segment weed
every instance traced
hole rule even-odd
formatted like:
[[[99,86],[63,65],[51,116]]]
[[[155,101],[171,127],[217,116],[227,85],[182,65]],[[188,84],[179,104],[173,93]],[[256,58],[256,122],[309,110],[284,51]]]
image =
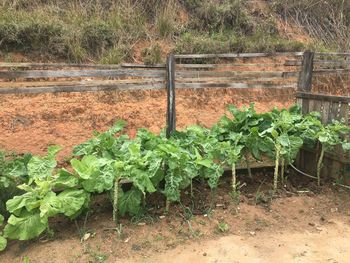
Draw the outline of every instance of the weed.
[[[227,223],[223,222],[219,222],[217,225],[217,231],[221,233],[224,233],[229,231],[229,225]]]
[[[159,44],[155,43],[157,44],[152,44],[151,46],[146,48],[142,51],[142,55],[144,63],[149,64],[156,64],[161,62],[162,60],[161,48]]]
[[[107,261],[108,257],[106,254],[102,253],[101,252],[99,247],[96,247],[96,249],[90,248],[92,247],[88,244],[85,248],[84,252],[85,254],[89,254],[89,258],[88,263],[104,263]]]

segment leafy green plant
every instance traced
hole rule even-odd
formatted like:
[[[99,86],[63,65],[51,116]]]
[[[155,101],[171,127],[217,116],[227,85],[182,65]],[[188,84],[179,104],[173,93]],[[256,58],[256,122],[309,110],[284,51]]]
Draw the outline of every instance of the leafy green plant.
[[[317,137],[321,145],[320,153],[317,164],[317,180],[318,186],[320,186],[321,178],[321,173],[322,165],[324,157],[326,151],[331,151],[336,145],[341,145],[345,151],[350,151],[350,143],[345,140],[345,135],[348,135],[350,132],[350,128],[343,123],[335,120],[332,123],[321,127],[321,130],[317,133]]]
[[[322,146],[318,166],[318,183],[320,184],[320,169],[325,152],[338,145],[342,146],[344,150],[350,150],[350,143],[344,139],[350,133],[350,128],[337,120],[326,126],[321,123],[318,113],[313,113],[303,116],[298,106],[280,110],[275,109],[266,113],[256,113],[253,103],[249,108],[239,109],[233,106],[228,107],[231,117],[224,116],[210,129],[195,125],[188,127],[182,131],[174,131],[170,137],[166,139],[164,131],[159,136],[145,129],[139,129],[135,138],[131,139],[122,132],[127,122],[118,121],[108,130],[101,133],[95,132],[93,138],[75,147],[73,152],[76,157],[70,160],[71,167],[66,169],[57,167],[56,155],[61,148],[54,146],[49,147],[47,156],[35,156],[27,155],[10,159],[0,155],[0,186],[2,191],[10,186],[17,187],[17,191],[6,201],[6,211],[10,214],[0,240],[0,248],[6,247],[6,239],[28,240],[37,237],[45,231],[52,232],[49,227],[49,218],[61,214],[71,219],[75,218],[88,207],[91,195],[109,192],[113,207],[113,220],[118,224],[118,217],[127,215],[138,218],[144,210],[149,195],[156,192],[162,193],[166,199],[166,212],[172,202],[180,202],[182,190],[189,188],[193,199],[193,181],[197,179],[207,182],[210,189],[215,190],[226,167],[232,170],[232,196],[237,200],[239,195],[239,183],[236,176],[236,165],[251,157],[258,161],[268,158],[275,161],[273,189],[277,190],[279,179],[284,180],[284,167],[293,163],[301,146],[314,148],[318,141]],[[129,181],[132,187],[122,187],[121,181]],[[221,224],[222,232],[227,231],[226,224]],[[4,221],[1,215],[0,222]]]
[[[264,131],[263,133],[270,142],[274,145],[275,164],[274,181],[273,186],[274,192],[277,188],[278,184],[280,162],[282,159],[283,168],[286,160],[288,164],[289,163],[293,162],[296,156],[303,144],[303,140],[299,137],[295,135],[295,124],[303,117],[298,114],[293,114],[293,111],[282,110],[276,117],[270,128]],[[282,173],[282,179],[284,176]]]
[[[14,196],[21,193],[21,190],[16,187],[17,185],[28,181],[28,176],[27,165],[32,156],[30,154],[18,155],[10,154],[12,155],[5,154],[4,152],[0,152],[0,213],[7,217],[8,213],[6,209],[6,202]]]
[[[4,250],[5,249],[7,245],[7,241],[5,237],[1,234],[1,231],[0,234],[0,252]],[[0,213],[0,226],[2,226],[4,222],[4,218]]]
[[[227,223],[223,222],[219,222],[217,225],[217,230],[222,233],[228,232],[229,230],[229,225]]]
[[[4,237],[11,239],[26,240],[34,238],[38,236],[46,230],[49,230],[48,219],[58,214],[62,214],[70,218],[74,218],[80,213],[83,208],[87,206],[89,199],[89,194],[82,190],[76,188],[77,182],[73,180],[66,180],[68,172],[63,169],[55,171],[57,163],[55,159],[56,155],[60,148],[56,146],[52,146],[48,148],[48,153],[45,157],[33,156],[28,163],[28,182],[17,186],[25,193],[14,197],[6,202],[7,209],[11,214],[4,229]],[[64,189],[58,193],[54,191],[56,187],[61,187],[64,186]]]

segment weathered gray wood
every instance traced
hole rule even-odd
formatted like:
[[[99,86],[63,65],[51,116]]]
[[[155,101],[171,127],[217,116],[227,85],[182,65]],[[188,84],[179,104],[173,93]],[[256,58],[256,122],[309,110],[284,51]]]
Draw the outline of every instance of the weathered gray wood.
[[[36,81],[16,82],[18,81],[12,82],[0,82],[0,88],[12,88],[33,87],[37,87],[60,86],[74,86],[72,85],[81,86],[98,86],[107,85],[130,84],[145,84],[143,85],[158,83],[164,83],[166,79],[162,78],[134,78],[132,79],[115,79],[109,80],[111,79],[95,80],[97,79],[91,80],[72,80],[50,81]]]
[[[311,91],[312,81],[313,67],[313,63],[314,53],[309,51],[306,51],[303,56],[302,66],[301,69],[298,82],[298,90],[300,91],[304,91],[306,92]]]
[[[350,103],[350,97],[346,96],[338,96],[323,94],[317,94],[309,92],[298,92],[296,95],[297,98],[299,98],[313,100],[321,100],[339,103],[343,103],[345,104]]]
[[[350,73],[350,69],[318,69],[313,71],[313,75],[317,75],[317,76],[321,75],[334,74],[348,74]]]
[[[177,64],[176,67],[180,69],[218,69],[230,67],[282,67],[287,66],[283,63],[227,63],[225,64]]]
[[[232,82],[236,82],[263,83],[261,82],[270,83],[280,83],[284,84],[289,83],[296,83],[297,79],[296,77],[283,78],[279,77],[261,77],[243,76],[245,77],[240,76],[237,76],[233,77],[212,77],[190,78],[178,78],[175,83],[194,83],[192,82],[199,83],[215,83]]]
[[[88,68],[109,69],[114,69],[122,67],[120,66],[122,65],[116,64],[87,64],[67,63],[12,63],[0,62],[0,68]]]
[[[299,72],[293,72],[271,71],[184,71],[178,70],[180,71],[176,71],[176,78],[193,78],[214,77],[266,77],[271,77],[269,78],[276,77],[280,77],[284,78],[295,77],[299,75]]]
[[[258,88],[262,88],[285,89],[296,88],[297,86],[295,83],[286,85],[274,84],[261,83],[257,84],[241,83],[178,83],[176,87],[178,88],[185,89],[190,89],[211,88],[232,88],[237,89]]]
[[[167,122],[166,135],[168,139],[172,133],[176,128],[176,116],[175,95],[175,59],[173,54],[170,54],[167,59],[166,67],[167,77],[167,85],[166,83],[167,89]]]
[[[282,56],[302,56],[304,52],[277,52],[275,53],[235,53],[215,54],[181,54],[175,55],[176,60],[177,59],[193,59],[212,58],[250,58],[261,57]]]
[[[314,60],[314,66],[332,66],[336,67],[337,66],[348,66],[350,65],[350,61],[344,60]],[[286,60],[284,64],[284,66],[300,66],[302,65],[302,61],[294,60]]]
[[[165,70],[151,70],[123,69],[116,69],[114,70],[38,70],[16,71],[0,71],[0,78],[10,79],[23,78],[31,79],[40,78],[63,78],[86,77],[147,77],[165,77]]]
[[[350,53],[348,52],[316,52],[314,53],[318,56],[343,56],[347,57],[350,56]]]
[[[143,64],[127,63],[123,63],[122,62],[121,67],[128,68],[152,68],[150,69],[155,68],[160,68],[165,69],[166,67],[166,65],[164,64]]]
[[[163,83],[155,83],[153,84],[151,83],[147,85],[143,84],[113,84],[109,85],[89,86],[79,86],[75,85],[71,86],[61,86],[51,87],[53,86],[45,87],[35,87],[13,88],[0,88],[0,94],[32,94],[47,93],[70,92],[95,92],[99,91],[118,90],[136,90],[163,89],[166,87]]]

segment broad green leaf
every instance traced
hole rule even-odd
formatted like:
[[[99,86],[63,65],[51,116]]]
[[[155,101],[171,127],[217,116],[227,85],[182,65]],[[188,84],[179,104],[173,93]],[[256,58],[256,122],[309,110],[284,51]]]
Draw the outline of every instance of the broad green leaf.
[[[22,209],[24,208],[29,212],[39,207],[40,206],[40,202],[33,193],[29,192],[27,193],[22,194],[24,195],[16,196],[6,202],[6,207],[9,212],[14,214],[17,215],[21,214]]]
[[[117,120],[113,126],[107,131],[108,133],[114,135],[114,134],[123,130],[127,123],[125,120]]]
[[[134,188],[133,188],[128,191],[124,193],[121,189],[119,192],[120,193],[118,199],[118,210],[121,216],[123,216],[127,213],[132,216],[135,215],[139,214],[141,207],[142,196],[142,192]]]
[[[318,138],[321,143],[325,143],[328,142],[329,139],[328,136],[324,135],[320,135],[322,136],[318,136],[320,137]]]
[[[137,143],[133,143],[129,145],[129,150],[131,155],[140,155],[141,147],[141,145]]]
[[[46,194],[46,196],[41,200],[40,211],[40,217],[43,218],[47,218],[51,217],[60,213],[62,208],[62,205],[59,198],[55,195],[57,194],[53,192],[50,192]]]
[[[77,187],[77,186],[79,183],[79,181],[77,177],[76,176],[65,169],[60,169],[58,173],[58,177],[56,178],[54,182],[54,186],[58,188],[64,188],[68,187],[69,188]]]
[[[35,156],[29,161],[28,166],[28,172],[30,179],[35,180],[33,181],[46,179],[51,177],[53,171],[57,164],[56,160],[54,159],[44,157],[44,158],[36,156]]]
[[[213,165],[213,161],[209,159],[203,159],[201,160],[197,160],[196,163],[198,164],[206,167],[209,168]]]
[[[0,235],[0,252],[4,250],[5,249],[7,245],[7,241],[5,237],[4,239],[4,237]]]
[[[48,149],[48,153],[47,157],[50,159],[55,159],[57,153],[62,150],[62,147],[60,146],[55,145],[53,146],[49,146]]]
[[[89,200],[89,195],[83,190],[71,189],[67,189],[59,194],[57,197],[60,201],[61,205],[61,213],[71,218],[78,214],[84,206]]]
[[[145,193],[145,191],[152,193],[156,191],[155,187],[153,185],[152,181],[151,181],[148,173],[139,169],[133,169],[132,177],[130,178],[133,182],[135,187],[137,187],[141,192]]]
[[[114,170],[112,166],[110,165],[111,166],[106,166],[102,168],[94,169],[89,176],[89,178],[87,179],[82,180],[82,185],[85,190],[92,193],[94,192],[101,193],[108,190],[112,189],[114,182],[115,175],[114,174]]]
[[[342,149],[343,147],[344,151],[350,151],[350,142],[342,144]]]
[[[40,217],[39,211],[36,213],[26,213],[20,217],[16,217],[15,215],[11,215],[9,219],[7,224],[4,229],[4,236],[10,239],[25,240],[29,240],[37,237],[47,229],[48,225],[48,221]]]
[[[287,134],[283,134],[277,138],[277,142],[283,146],[286,147],[288,147],[290,143],[289,138]]]
[[[74,159],[71,160],[71,164],[74,169],[82,179],[89,179],[94,172],[98,169],[97,161],[97,157],[96,157],[92,155],[86,155],[88,156],[84,156],[82,160]]]
[[[3,215],[0,214],[0,226],[4,223],[4,219]]]

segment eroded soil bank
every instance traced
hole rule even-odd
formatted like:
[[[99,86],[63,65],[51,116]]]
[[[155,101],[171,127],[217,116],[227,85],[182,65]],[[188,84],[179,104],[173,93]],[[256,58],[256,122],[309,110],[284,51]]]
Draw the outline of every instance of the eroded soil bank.
[[[47,94],[17,95],[0,95],[0,149],[19,153],[30,152],[37,154],[42,154],[46,152],[47,146],[55,144],[63,146],[64,150],[60,154],[60,158],[69,156],[73,146],[78,144],[90,138],[94,130],[103,131],[107,129],[118,119],[128,120],[126,131],[130,136],[134,136],[138,128],[147,128],[154,132],[159,132],[166,125],[166,90],[151,90],[145,91],[137,90],[135,91],[121,91]],[[290,106],[294,101],[294,89],[240,89],[213,89],[185,90],[179,89],[176,95],[177,127],[181,129],[192,124],[199,124],[209,127],[214,123],[225,113],[227,104],[233,104],[240,107],[255,101],[257,111],[266,111],[276,106],[280,108]]]

